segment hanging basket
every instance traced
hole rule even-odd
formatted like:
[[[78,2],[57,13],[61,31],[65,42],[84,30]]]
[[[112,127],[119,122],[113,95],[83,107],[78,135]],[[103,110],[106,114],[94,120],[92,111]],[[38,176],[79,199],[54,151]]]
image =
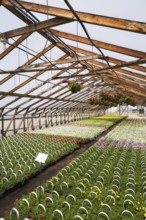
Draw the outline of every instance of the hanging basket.
[[[70,91],[73,93],[77,93],[78,92],[82,89],[82,85],[79,83],[75,81],[71,82],[70,82],[68,86]]]

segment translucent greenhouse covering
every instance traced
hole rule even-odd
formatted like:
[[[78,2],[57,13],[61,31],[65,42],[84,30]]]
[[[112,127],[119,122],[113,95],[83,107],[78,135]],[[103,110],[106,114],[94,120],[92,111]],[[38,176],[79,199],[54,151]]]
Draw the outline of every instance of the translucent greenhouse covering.
[[[110,105],[100,105],[98,101],[94,107],[89,100],[93,98],[100,99],[101,92],[114,96],[121,94],[127,97],[131,97],[135,105],[140,105],[145,106],[146,102],[145,96],[146,92],[146,49],[144,45],[146,45],[146,21],[145,10],[146,4],[144,0],[139,2],[135,0],[117,2],[116,0],[108,2],[106,0],[100,1],[96,1],[92,0],[84,2],[81,0],[75,1],[59,0],[41,1],[37,0],[27,1],[1,0],[0,15],[1,15],[0,24],[0,102],[1,127],[2,133],[10,129],[19,130],[16,125],[12,126],[12,121],[19,117],[19,129],[26,118],[37,117],[55,112],[57,114],[62,111],[81,112],[87,113],[101,110],[105,111]],[[81,87],[78,91],[73,92],[70,85],[75,83]]]

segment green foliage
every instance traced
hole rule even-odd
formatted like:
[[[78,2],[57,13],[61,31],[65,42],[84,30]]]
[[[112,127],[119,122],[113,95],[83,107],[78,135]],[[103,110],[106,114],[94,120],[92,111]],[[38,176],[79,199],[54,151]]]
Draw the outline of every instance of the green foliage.
[[[107,145],[105,148],[98,148],[98,146],[91,147],[70,164],[59,172],[56,177],[52,178],[53,187],[50,188],[50,184],[46,183],[44,186],[44,193],[37,188],[35,191],[37,195],[37,199],[32,199],[29,193],[22,198],[25,199],[30,203],[28,208],[26,204],[22,204],[22,199],[17,201],[15,205],[20,215],[20,220],[30,216],[34,220],[38,220],[42,215],[44,220],[57,220],[62,219],[61,215],[63,215],[63,219],[66,220],[72,219],[77,215],[86,220],[91,219],[93,220],[98,219],[106,219],[106,217],[99,213],[106,213],[109,218],[113,220],[122,219],[129,219],[131,212],[135,220],[142,220],[146,211],[145,202],[140,187],[145,185],[144,183],[145,179],[141,179],[142,175],[141,164],[145,167],[143,163],[145,160],[146,150],[130,148],[116,148],[115,146],[111,147]],[[38,208],[39,204],[45,205],[46,213],[43,212],[43,209]],[[128,182],[133,182],[134,184],[133,192],[129,191],[131,187]],[[5,220],[9,220],[9,213],[5,216]],[[49,196],[53,202],[46,200]],[[128,210],[127,213],[122,214],[124,210]],[[16,220],[15,215],[12,220]]]
[[[76,93],[82,89],[82,85],[79,83],[75,81],[74,81],[70,83],[69,84],[69,89],[72,93]]]

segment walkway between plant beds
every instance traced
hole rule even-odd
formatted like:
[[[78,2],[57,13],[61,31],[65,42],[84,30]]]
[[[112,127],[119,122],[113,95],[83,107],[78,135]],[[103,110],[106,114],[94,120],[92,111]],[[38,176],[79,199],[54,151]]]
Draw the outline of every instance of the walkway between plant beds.
[[[80,148],[76,149],[74,152],[69,155],[65,156],[57,161],[57,163],[53,164],[39,174],[32,178],[28,180],[27,180],[25,184],[21,186],[16,189],[13,190],[15,191],[10,192],[0,199],[0,218],[3,217],[4,217],[5,212],[11,209],[14,205],[15,200],[21,198],[23,194],[26,194],[32,191],[38,186],[41,184],[43,184],[57,174],[59,171],[60,170],[67,165],[73,160],[79,156],[79,155],[85,151],[95,143],[96,143],[98,139],[104,136],[118,125],[123,119],[117,122],[106,130],[97,136],[96,140],[90,142],[86,144],[82,144]]]

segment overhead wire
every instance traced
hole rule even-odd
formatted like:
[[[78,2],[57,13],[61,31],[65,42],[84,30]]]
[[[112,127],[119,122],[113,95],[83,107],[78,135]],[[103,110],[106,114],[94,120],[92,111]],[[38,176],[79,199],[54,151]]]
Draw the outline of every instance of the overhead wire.
[[[69,0],[64,0],[64,1],[75,17],[82,27],[86,35],[90,42],[101,54],[104,58],[108,66],[112,72],[116,74],[116,78],[117,77],[120,82],[121,82],[121,81],[117,73],[115,72],[117,71],[114,71],[110,65],[110,64],[107,58],[102,51],[94,42],[91,38],[85,26],[81,20],[78,15],[75,11],[71,5],[68,1]],[[126,89],[124,85],[125,91]]]
[[[54,85],[57,85],[55,83],[51,82],[44,81],[39,79],[32,76],[29,76],[21,73],[17,73],[17,75],[29,78],[35,80],[36,80],[42,83],[50,83]],[[0,70],[0,71],[5,72],[3,73],[9,74],[9,71],[8,71],[1,69]],[[59,86],[62,87],[64,86]]]
[[[25,17],[29,16],[28,17],[33,23],[40,22],[38,18],[37,18],[28,10],[17,0],[14,2],[11,0],[10,1],[16,8],[17,6],[17,10],[21,11],[19,12],[22,13]],[[74,50],[70,49],[71,48],[67,46],[69,45],[67,45],[58,37],[51,33],[52,32],[47,29],[47,31],[55,41],[55,42],[58,41],[66,47],[64,48],[69,48],[69,53],[73,53],[77,58],[78,56]],[[27,12],[27,14],[18,7],[17,4]],[[43,55],[50,63],[52,66],[52,63],[43,53]],[[28,52],[28,47],[26,44],[26,49]],[[71,73],[67,70],[66,72],[68,72],[69,74],[73,74]],[[58,66],[54,65],[53,66],[56,66],[59,70]],[[27,24],[28,18],[27,21],[25,21]],[[85,63],[87,64],[86,60]],[[59,86],[61,87],[60,84]]]
[[[23,9],[27,11],[27,15],[21,10],[19,8],[19,10],[22,14],[22,11],[24,15],[27,16],[28,16],[28,12],[32,17],[33,15],[33,19],[34,18],[33,20],[29,15],[29,19],[31,19],[31,21],[35,22],[36,24],[36,21],[34,19],[36,19],[39,23],[39,21],[31,12],[26,9],[25,9],[22,4],[16,0],[16,2],[20,5],[21,5],[22,8],[23,6]],[[39,79],[34,78],[36,77],[27,76],[23,74],[19,74],[21,73],[17,74],[25,77],[28,77],[32,79],[34,79],[43,83],[47,82]],[[74,50],[72,51],[71,49],[70,53],[73,52],[74,52],[77,57],[78,57],[78,54],[77,56]],[[28,45],[26,45],[26,49],[28,49]],[[47,30],[47,32],[51,32],[49,31]],[[48,60],[48,57],[47,60],[49,61],[51,60]],[[9,1],[13,2],[11,0]],[[52,84],[56,85],[53,83],[52,83]],[[65,44],[64,41],[63,43]],[[44,56],[45,57],[46,59],[46,56]],[[58,66],[57,68],[59,69]],[[54,38],[54,35],[53,36]],[[56,39],[56,36],[55,37]],[[58,38],[57,39],[58,41]],[[60,39],[59,40],[60,42]]]
[[[26,17],[28,16],[28,18],[32,21],[30,22],[37,23],[35,22],[39,22],[41,21],[28,10],[17,0],[14,2],[12,0],[8,0],[15,6],[15,9],[17,6],[17,8],[20,12],[21,13]],[[51,65],[56,66],[56,69],[57,67],[59,71],[59,69],[56,65],[51,63],[51,62],[45,55],[44,53],[43,56],[47,59],[48,63],[49,61]],[[26,11],[27,11],[27,14],[19,8],[18,7],[17,4]],[[60,42],[64,42],[62,41],[57,37],[55,35],[56,38],[60,40]],[[68,71],[68,70],[66,71],[70,74],[73,74]],[[27,45],[26,44],[26,49],[28,49]],[[33,18],[33,19],[30,17],[31,15]],[[25,20],[27,20],[26,22],[27,24],[28,19]],[[47,29],[46,29],[47,31],[49,30]],[[56,42],[56,41],[54,38],[55,42]],[[67,48],[67,45],[66,46]],[[73,51],[72,52],[73,54]]]
[[[77,57],[78,57],[78,53],[77,55],[76,52],[69,47],[66,43],[57,36],[53,34],[50,30],[46,29],[48,34],[50,34],[48,35],[52,37],[50,38],[53,38],[55,42],[56,42],[56,41],[61,43],[61,44],[65,46],[66,49],[67,47],[69,54],[73,54]],[[34,19],[38,22],[40,22],[38,18],[37,18],[28,10],[17,0],[15,1],[25,10],[32,16],[33,16]],[[91,65],[85,61],[84,62],[86,65],[88,65],[86,64]],[[68,70],[67,72],[70,74],[71,74]],[[46,58],[46,57],[44,54],[43,56]],[[88,66],[87,67],[88,69]]]

